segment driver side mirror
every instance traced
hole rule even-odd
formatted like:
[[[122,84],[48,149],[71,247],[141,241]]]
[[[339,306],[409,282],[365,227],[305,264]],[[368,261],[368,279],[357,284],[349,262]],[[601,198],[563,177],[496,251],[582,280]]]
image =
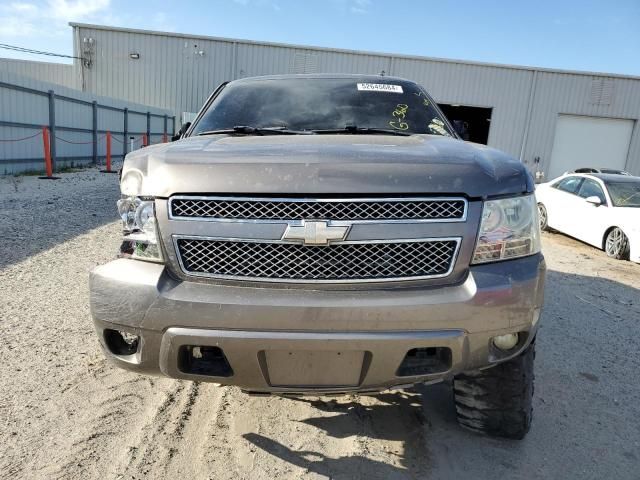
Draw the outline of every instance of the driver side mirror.
[[[590,196],[585,199],[585,201],[597,207],[598,206],[602,205],[602,200],[597,196]]]
[[[180,140],[187,131],[191,125],[191,122],[185,122],[180,128],[177,134],[173,135],[171,139],[173,141]]]

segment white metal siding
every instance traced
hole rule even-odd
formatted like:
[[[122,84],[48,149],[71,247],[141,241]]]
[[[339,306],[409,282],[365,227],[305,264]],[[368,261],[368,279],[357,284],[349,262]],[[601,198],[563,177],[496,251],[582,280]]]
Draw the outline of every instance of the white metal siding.
[[[232,43],[206,40],[126,33],[119,35],[104,30],[82,29],[80,37],[94,38],[95,48],[95,60],[92,69],[84,69],[85,89],[98,94],[163,108],[170,107],[174,112],[189,111],[197,111],[214,88],[221,83],[231,78],[231,69],[234,47]],[[136,60],[130,58],[130,53],[138,53],[141,57]],[[198,51],[203,51],[204,55],[199,55]]]

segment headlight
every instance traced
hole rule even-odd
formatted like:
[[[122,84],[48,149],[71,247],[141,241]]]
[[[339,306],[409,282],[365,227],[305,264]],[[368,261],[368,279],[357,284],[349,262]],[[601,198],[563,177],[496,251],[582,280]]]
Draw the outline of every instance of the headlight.
[[[525,196],[486,201],[484,205],[480,229],[472,263],[482,263],[515,258],[534,254],[540,252],[540,237],[537,208],[534,194]]]
[[[118,211],[122,220],[124,237],[119,254],[123,257],[162,262],[163,260],[162,254],[157,237],[157,223],[156,223],[154,202],[151,200],[146,200],[136,197],[124,197],[117,202]]]

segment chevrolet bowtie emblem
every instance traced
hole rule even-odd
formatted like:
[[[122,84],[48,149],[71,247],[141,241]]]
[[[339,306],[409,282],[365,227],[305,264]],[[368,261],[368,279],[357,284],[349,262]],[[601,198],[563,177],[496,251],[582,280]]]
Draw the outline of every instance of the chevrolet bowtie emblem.
[[[301,241],[305,245],[328,245],[331,240],[344,240],[349,229],[349,226],[332,226],[326,221],[303,221],[301,225],[289,225],[282,236],[282,240],[294,240]]]

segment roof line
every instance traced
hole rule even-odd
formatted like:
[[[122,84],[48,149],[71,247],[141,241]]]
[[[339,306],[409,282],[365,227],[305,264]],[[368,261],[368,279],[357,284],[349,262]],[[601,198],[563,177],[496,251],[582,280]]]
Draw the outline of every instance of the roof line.
[[[375,56],[389,58],[397,58],[413,60],[421,60],[445,63],[489,67],[506,69],[575,75],[598,76],[612,78],[618,78],[636,80],[640,80],[640,76],[600,72],[557,69],[552,68],[505,64],[435,57],[378,52],[315,46],[261,41],[204,35],[188,34],[129,28],[73,22],[68,22],[72,28],[87,28],[99,30],[114,31],[181,38],[210,40],[236,44],[241,43],[250,45],[269,46],[329,52]]]
[[[0,61],[10,61],[18,63],[33,63],[58,66],[61,65],[67,67],[73,67],[73,63],[69,63],[49,61],[34,60],[28,59],[23,59],[7,57],[0,57]]]

